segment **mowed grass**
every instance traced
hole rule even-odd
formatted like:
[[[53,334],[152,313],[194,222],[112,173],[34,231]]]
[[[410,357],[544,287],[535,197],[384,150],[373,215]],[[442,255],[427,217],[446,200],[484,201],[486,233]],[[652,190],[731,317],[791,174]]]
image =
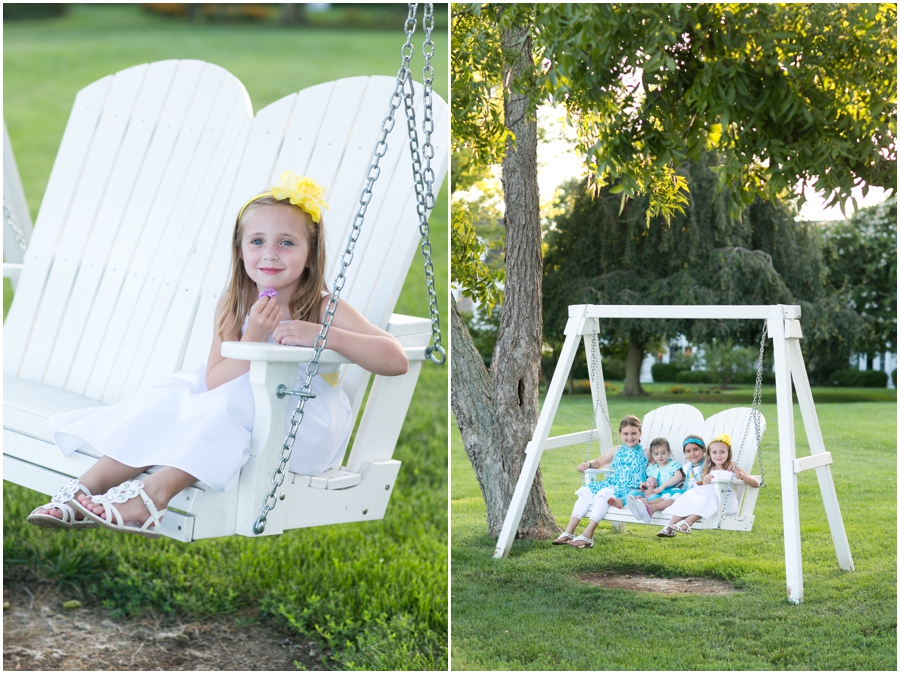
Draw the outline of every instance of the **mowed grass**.
[[[700,531],[670,539],[656,538],[657,526],[628,525],[625,533],[615,533],[607,521],[599,524],[593,549],[577,550],[543,541],[515,541],[508,559],[492,559],[496,540],[488,535],[480,490],[456,429],[451,434],[451,558],[452,668],[456,670],[508,669],[543,670],[896,670],[897,467],[895,402],[868,402],[869,390],[843,390],[841,403],[816,403],[826,447],[833,455],[832,471],[855,566],[853,573],[839,570],[814,470],[798,475],[805,602],[796,606],[787,601],[784,558],[777,415],[773,403],[761,407],[768,424],[762,449],[767,486],[759,496],[753,532]],[[739,591],[729,596],[672,595],[600,588],[579,580],[578,575],[603,572],[650,575],[663,578],[705,577],[730,581]],[[540,465],[550,507],[561,527],[568,521],[581,478],[574,466],[585,459],[585,445],[545,452]],[[591,405],[588,395],[564,396],[552,435],[589,429]],[[630,401],[613,395],[609,405],[614,424],[629,412],[640,416],[666,402],[652,398]],[[706,417],[729,406],[750,405],[750,389],[745,399],[711,404],[700,396],[678,399],[696,406]],[[799,413],[795,405],[798,457],[810,454]],[[814,389],[816,400],[828,398],[828,391]]]
[[[87,601],[99,601],[120,615],[149,612],[198,618],[231,614],[288,625],[300,634],[312,636],[333,651],[328,668],[408,670],[447,668],[447,591],[447,369],[425,363],[394,457],[404,463],[384,521],[292,531],[281,536],[253,540],[237,537],[182,544],[166,539],[154,541],[97,530],[77,533],[54,532],[26,525],[23,518],[46,497],[4,481],[4,573],[7,578],[52,581]],[[344,76],[397,73],[403,40],[402,19],[396,31],[285,30],[270,25],[196,24],[143,14],[136,6],[75,6],[67,19],[4,24],[4,113],[33,217],[37,211],[75,93],[95,79],[139,63],[168,58],[198,58],[222,65],[244,81],[256,110],[304,86]],[[431,218],[431,236],[442,322],[446,324],[447,232],[446,190],[442,190]],[[395,311],[420,316],[428,316],[422,265],[416,258]],[[446,38],[437,38],[435,90],[447,99]],[[5,283],[4,311],[13,295]]]

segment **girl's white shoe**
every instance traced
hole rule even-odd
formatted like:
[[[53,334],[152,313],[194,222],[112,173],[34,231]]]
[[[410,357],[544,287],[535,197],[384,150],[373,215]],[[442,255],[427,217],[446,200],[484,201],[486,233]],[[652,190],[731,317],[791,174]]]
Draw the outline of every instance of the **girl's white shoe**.
[[[78,490],[89,496],[93,494],[75,478],[63,487],[51,499],[50,503],[34,509],[26,519],[27,523],[46,528],[73,530],[89,529],[98,527],[96,522],[86,518],[80,520],[76,519],[75,512],[69,502],[73,500]],[[61,518],[48,514],[51,509],[59,509],[62,514]]]
[[[140,480],[125,481],[117,487],[112,488],[102,495],[92,496],[91,501],[101,504],[104,508],[104,515],[98,515],[84,507],[77,501],[73,501],[72,506],[77,510],[101,526],[119,532],[128,532],[149,538],[157,538],[161,537],[160,528],[161,518],[168,510],[158,510],[152,500],[143,489],[144,485]],[[115,504],[122,504],[134,498],[140,498],[147,508],[150,514],[148,518],[142,523],[135,521],[125,521]]]

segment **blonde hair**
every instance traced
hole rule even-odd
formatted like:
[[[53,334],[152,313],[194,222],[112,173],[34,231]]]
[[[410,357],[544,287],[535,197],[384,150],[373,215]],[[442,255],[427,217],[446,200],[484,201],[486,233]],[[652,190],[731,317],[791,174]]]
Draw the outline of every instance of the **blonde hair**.
[[[328,288],[324,278],[326,259],[324,224],[322,220],[316,225],[304,210],[288,202],[266,196],[252,201],[244,207],[236,220],[233,234],[231,276],[224,292],[223,310],[217,318],[216,326],[219,337],[224,340],[226,334],[240,333],[244,319],[259,296],[258,287],[246,272],[240,253],[245,223],[250,214],[263,206],[277,206],[290,209],[300,217],[306,233],[309,249],[306,268],[301,276],[296,290],[289,301],[290,318],[317,323],[320,319],[322,295]]]

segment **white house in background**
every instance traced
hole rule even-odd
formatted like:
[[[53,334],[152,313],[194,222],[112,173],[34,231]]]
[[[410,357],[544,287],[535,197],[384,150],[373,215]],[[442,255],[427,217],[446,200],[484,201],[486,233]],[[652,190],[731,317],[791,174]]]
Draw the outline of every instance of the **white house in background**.
[[[660,353],[647,355],[641,365],[640,383],[653,383],[651,366],[656,363],[669,363],[671,358],[670,346],[674,346],[678,351],[687,355],[697,355],[702,357],[702,349],[693,347],[682,334],[664,346]],[[897,383],[893,381],[892,374],[898,363],[897,353],[886,352],[875,355],[872,369],[886,372],[888,376],[887,389],[895,389]],[[849,367],[864,370],[868,369],[868,360],[866,354],[854,354],[850,360]]]

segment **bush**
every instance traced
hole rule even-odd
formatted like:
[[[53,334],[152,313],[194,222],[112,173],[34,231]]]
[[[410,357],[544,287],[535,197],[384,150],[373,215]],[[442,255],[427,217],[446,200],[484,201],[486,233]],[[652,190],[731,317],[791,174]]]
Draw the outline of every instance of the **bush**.
[[[897,372],[898,372],[897,368],[895,368],[892,373],[891,379],[894,384],[895,388],[897,385]]]
[[[672,394],[682,394],[686,393],[687,389],[679,385],[676,385],[669,388],[669,392]]]
[[[691,370],[678,372],[676,376],[676,382],[681,383],[714,383],[713,373],[703,370],[695,371]]]
[[[842,387],[858,387],[883,388],[887,386],[887,373],[881,371],[869,370],[844,369],[835,371],[832,376],[832,385]]]
[[[615,358],[604,358],[602,364],[605,380],[609,380],[624,381],[625,377],[625,362],[623,359]]]
[[[64,16],[68,12],[68,8],[65,3],[4,3],[3,8],[3,20],[19,20],[52,18]]]
[[[676,363],[654,363],[651,368],[651,372],[654,382],[675,382],[677,374],[681,369]]]

